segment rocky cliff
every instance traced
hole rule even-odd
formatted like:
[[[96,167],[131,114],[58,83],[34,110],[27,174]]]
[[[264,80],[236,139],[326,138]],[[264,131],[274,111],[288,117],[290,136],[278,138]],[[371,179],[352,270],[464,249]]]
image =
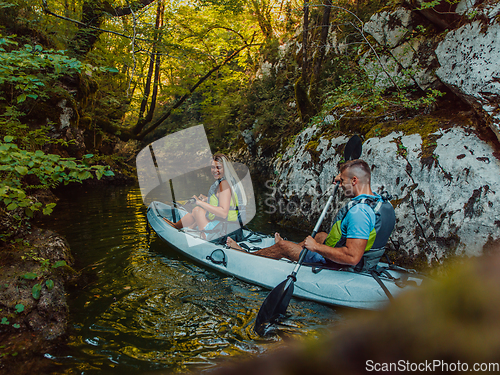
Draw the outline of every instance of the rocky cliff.
[[[437,89],[448,93],[445,108],[431,105],[425,111],[404,117],[396,117],[389,114],[378,114],[376,121],[363,116],[346,122],[342,111],[332,110],[319,122],[312,122],[287,146],[283,141],[281,153],[265,158],[257,142],[261,135],[250,138],[247,132],[245,141],[248,146],[239,156],[260,165],[271,164],[267,209],[283,222],[307,229],[313,226],[333,188],[332,177],[337,173],[344,145],[351,134],[358,133],[365,139],[362,156],[372,168],[374,191],[386,190],[393,195],[392,203],[396,210],[397,224],[389,245],[389,254],[392,259],[413,266],[432,264],[457,255],[475,256],[492,251],[500,245],[500,172],[499,149],[500,47],[498,40],[500,5],[495,1],[464,1],[449,5],[445,13],[438,9],[423,9],[418,1],[377,12],[359,30],[371,46],[353,61],[364,69],[377,86],[389,91],[396,91],[402,87],[413,87],[419,90]],[[332,26],[328,37],[330,57],[343,51],[346,43]],[[282,60],[275,64],[265,63],[261,75],[282,69],[286,62]],[[300,54],[300,42],[288,42],[282,49]],[[327,231],[333,218],[331,212],[323,226]],[[335,210],[343,203],[337,202]]]

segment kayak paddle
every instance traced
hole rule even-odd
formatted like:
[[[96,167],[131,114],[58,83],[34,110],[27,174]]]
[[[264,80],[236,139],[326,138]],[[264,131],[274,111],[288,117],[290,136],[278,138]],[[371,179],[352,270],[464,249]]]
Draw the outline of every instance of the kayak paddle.
[[[269,322],[273,322],[279,317],[285,314],[293,293],[297,273],[301,266],[308,251],[304,246],[301,253],[298,261],[292,273],[282,282],[271,291],[264,301],[258,313],[254,327],[254,331],[258,334],[262,336],[264,332],[265,324]],[[344,161],[357,159],[361,156],[362,150],[362,140],[356,135],[349,139],[344,150]],[[314,238],[317,233],[328,210],[337,192],[339,185],[338,181],[335,186],[333,194],[329,198],[317,222],[311,235]]]

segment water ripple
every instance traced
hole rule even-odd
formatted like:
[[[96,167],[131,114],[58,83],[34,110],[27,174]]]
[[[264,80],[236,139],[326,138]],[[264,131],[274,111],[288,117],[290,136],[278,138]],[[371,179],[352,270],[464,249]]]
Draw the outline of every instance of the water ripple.
[[[283,337],[315,336],[342,317],[338,310],[311,302],[293,300],[289,308],[290,318],[277,329],[280,334],[261,339],[252,330],[259,307],[269,292],[260,288],[200,267],[178,254],[155,236],[147,237],[145,210],[137,187],[106,189],[82,188],[61,199],[50,223],[45,224],[67,237],[77,261],[76,268],[86,274],[89,281],[82,289],[70,295],[71,327],[68,347],[58,352],[46,354],[67,373],[104,374],[133,373],[163,369],[174,371],[213,366],[229,356],[259,354],[280,343]],[[257,216],[257,230],[270,231],[276,228],[268,228],[267,219]]]

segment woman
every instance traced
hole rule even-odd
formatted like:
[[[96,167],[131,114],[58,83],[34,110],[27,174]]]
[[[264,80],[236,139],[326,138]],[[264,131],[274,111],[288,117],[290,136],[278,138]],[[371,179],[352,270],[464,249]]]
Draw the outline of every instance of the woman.
[[[216,180],[209,190],[208,197],[203,195],[198,196],[194,196],[196,207],[193,208],[192,212],[185,215],[178,221],[174,223],[166,219],[163,219],[178,230],[184,227],[194,227],[195,224],[200,230],[209,231],[213,230],[221,220],[233,221],[235,222],[239,221],[242,227],[239,205],[245,205],[245,196],[239,193],[242,189],[241,185],[233,168],[227,157],[223,154],[218,153],[213,156],[211,164],[211,173]]]

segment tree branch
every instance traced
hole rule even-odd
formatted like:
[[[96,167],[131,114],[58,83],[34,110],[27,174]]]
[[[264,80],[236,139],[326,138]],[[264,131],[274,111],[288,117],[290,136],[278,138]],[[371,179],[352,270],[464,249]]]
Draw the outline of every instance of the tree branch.
[[[117,7],[113,8],[112,12],[110,12],[111,15],[119,17],[131,14],[133,11],[132,6],[129,6],[125,7]],[[135,2],[141,4],[141,8],[146,6],[150,4],[156,0],[140,0]]]
[[[83,27],[103,32],[112,34],[133,40],[138,40],[148,42],[152,42],[151,40],[125,35],[114,31],[102,29],[97,27],[86,24],[80,21],[63,16],[53,12],[49,8],[46,0],[42,0],[42,5],[44,13],[66,21],[71,22]]]
[[[229,56],[221,63],[215,66],[195,83],[189,90],[189,92],[184,95],[164,114],[151,125],[147,128],[142,130],[136,137],[136,139],[141,140],[148,134],[154,130],[166,120],[171,115],[173,111],[181,106],[192,94],[195,90],[215,72],[232,60],[236,56],[242,51],[247,48],[253,45],[252,43],[255,36],[254,32],[251,42],[247,43],[239,49],[234,52]]]

